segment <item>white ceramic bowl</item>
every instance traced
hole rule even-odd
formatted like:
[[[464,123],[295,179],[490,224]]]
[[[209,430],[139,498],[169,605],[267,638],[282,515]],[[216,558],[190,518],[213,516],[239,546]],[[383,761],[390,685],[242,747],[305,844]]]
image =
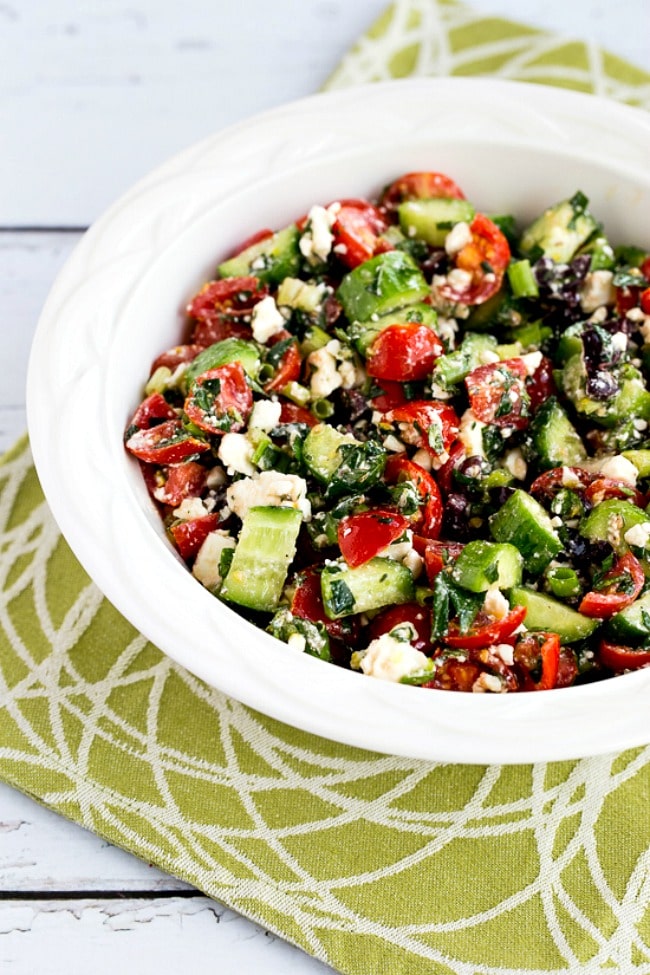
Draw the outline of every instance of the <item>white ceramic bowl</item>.
[[[454,762],[511,763],[570,758],[616,750],[650,741],[650,669],[590,685],[534,694],[476,695],[424,690],[371,679],[296,653],[256,628],[209,594],[188,572],[169,545],[135,463],[124,453],[121,434],[138,401],[150,362],[161,351],[180,342],[184,306],[225,253],[259,227],[284,225],[318,201],[374,194],[390,180],[408,170],[433,169],[448,173],[482,209],[532,219],[545,205],[582,189],[613,240],[650,246],[650,118],[643,113],[599,98],[538,86],[478,79],[399,81],[315,96],[264,114],[222,132],[167,162],[127,193],[85,235],[53,287],[39,323],[31,357],[28,384],[29,430],[37,468],[52,511],[75,554],[111,602],[164,652],[210,684],[262,712],[325,737],[382,752]]]

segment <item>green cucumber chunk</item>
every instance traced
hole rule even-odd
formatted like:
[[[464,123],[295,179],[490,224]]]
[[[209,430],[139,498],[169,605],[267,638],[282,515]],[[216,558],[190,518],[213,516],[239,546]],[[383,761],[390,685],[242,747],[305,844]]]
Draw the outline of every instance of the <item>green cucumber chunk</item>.
[[[402,251],[394,250],[376,256],[358,266],[345,275],[337,291],[337,297],[343,307],[346,316],[350,322],[371,320],[375,316],[380,316],[409,304],[419,302],[429,294],[430,289],[418,265],[409,255]]]
[[[631,462],[637,469],[639,477],[644,478],[650,476],[650,449],[638,449],[623,451],[621,455]]]
[[[433,381],[445,389],[462,381],[472,370],[482,364],[482,354],[487,351],[495,352],[497,345],[497,340],[491,335],[482,333],[466,332],[458,349],[454,351],[441,356],[436,360],[432,376]]]
[[[454,225],[460,222],[471,223],[475,215],[475,208],[468,200],[453,198],[432,198],[430,199],[413,199],[401,203],[398,208],[399,225],[407,238],[418,238],[433,246],[443,246],[447,235]]]
[[[272,612],[277,609],[285,583],[289,567],[295,555],[296,543],[302,520],[302,513],[294,508],[275,506],[250,507],[244,518],[242,526],[230,567],[220,592],[221,598],[255,610]]]
[[[588,199],[578,191],[571,199],[564,200],[547,209],[525,229],[520,239],[519,249],[522,255],[534,259],[542,255],[550,258],[557,263],[568,263],[581,246],[598,230],[599,224],[587,209]]]
[[[630,545],[625,539],[625,534],[633,527],[637,525],[650,525],[650,517],[643,510],[633,503],[622,499],[611,498],[604,500],[596,505],[580,525],[580,534],[592,541],[608,541],[618,556],[630,551]]]
[[[476,593],[485,592],[490,588],[509,589],[520,584],[522,580],[523,559],[520,553],[513,545],[506,543],[496,543],[480,540],[468,542],[458,556],[451,572],[453,580],[462,587]]]
[[[536,410],[531,427],[532,441],[541,467],[545,469],[561,466],[578,466],[587,459],[587,453],[582,441],[564,409],[555,397],[551,397]]]
[[[374,610],[389,605],[412,601],[414,597],[414,585],[412,573],[399,562],[383,557],[375,557],[363,565],[352,569],[341,563],[326,564],[321,574],[321,590],[325,612],[331,620],[354,614]]]
[[[641,595],[635,602],[610,618],[605,625],[606,634],[617,642],[636,644],[650,640],[650,590]]]
[[[548,564],[563,547],[546,511],[538,502],[524,491],[517,489],[490,519],[490,531],[496,541],[510,543],[518,549],[523,557],[525,569],[533,575],[541,573]]]
[[[417,323],[433,328],[437,322],[437,313],[431,306],[423,303],[418,302],[397,310],[364,322],[353,322],[347,330],[348,337],[360,354],[365,355],[369,347],[378,335],[389,326],[394,324]]]
[[[247,374],[253,377],[257,376],[260,364],[260,356],[257,347],[251,342],[233,337],[224,339],[205,348],[190,362],[185,374],[185,378],[188,385],[204,372],[237,361],[241,363],[242,367]]]
[[[299,231],[295,224],[293,224],[251,245],[218,266],[218,273],[222,278],[235,277],[244,277],[252,274],[262,282],[270,284],[278,284],[285,278],[294,276],[300,271]]]
[[[313,475],[324,483],[328,483],[335,472],[341,464],[343,459],[342,454],[339,448],[344,444],[355,444],[359,442],[350,434],[342,434],[329,424],[318,424],[311,428],[303,444],[303,460]]]
[[[593,634],[600,624],[600,621],[585,616],[552,597],[524,587],[515,587],[509,594],[510,606],[523,606],[527,610],[524,625],[528,630],[549,631],[559,634],[562,643],[571,643],[587,638]]]

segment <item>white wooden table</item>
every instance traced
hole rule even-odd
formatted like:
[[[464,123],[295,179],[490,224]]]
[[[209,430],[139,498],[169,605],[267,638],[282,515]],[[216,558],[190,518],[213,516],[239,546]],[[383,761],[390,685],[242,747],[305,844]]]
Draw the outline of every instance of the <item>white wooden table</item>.
[[[114,0],[56,0],[6,0],[0,4],[0,310],[0,453],[25,430],[24,385],[29,347],[40,309],[54,278],[86,226],[138,178],[174,152],[224,126],[259,111],[316,90],[354,40],[383,9],[387,0],[216,0],[132,0],[128,5]],[[113,975],[164,975],[181,971],[262,972],[266,975],[324,975],[329,969],[193,890],[44,809],[0,783],[0,971],[21,975]],[[474,0],[472,6],[594,41],[648,69],[649,65],[650,5],[647,0],[574,0],[565,4],[549,4],[544,0]]]

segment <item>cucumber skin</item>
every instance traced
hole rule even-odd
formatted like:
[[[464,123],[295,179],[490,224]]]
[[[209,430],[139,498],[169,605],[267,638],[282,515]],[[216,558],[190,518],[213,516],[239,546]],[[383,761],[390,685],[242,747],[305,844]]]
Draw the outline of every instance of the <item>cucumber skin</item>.
[[[509,594],[509,599],[512,606],[524,606],[527,610],[524,625],[527,629],[553,632],[559,635],[562,643],[573,643],[590,637],[600,625],[600,621],[585,616],[548,595],[522,587],[514,587]]]
[[[579,466],[588,456],[580,437],[570,420],[566,412],[555,397],[551,397],[539,407],[535,414],[531,427],[533,443],[542,467],[546,469],[562,466]]]
[[[630,551],[630,547],[624,538],[625,533],[633,526],[639,524],[646,524],[650,522],[650,517],[641,508],[629,501],[613,498],[604,500],[594,507],[587,517],[583,520],[580,526],[580,534],[593,541],[608,541],[618,556]]]
[[[638,644],[647,641],[650,637],[650,627],[644,622],[643,617],[644,612],[650,616],[650,591],[643,594],[630,606],[616,614],[607,621],[605,628],[607,635],[618,642]]]
[[[381,608],[388,605],[409,602],[414,599],[415,591],[413,577],[410,570],[397,561],[382,557],[375,557],[365,564],[353,569],[340,564],[326,565],[321,574],[321,589],[325,611],[329,619],[336,619],[346,616]],[[347,588],[344,600],[336,589],[340,586]]]
[[[490,528],[493,538],[498,542],[507,542],[514,545],[522,554],[526,570],[533,575],[540,574],[557,553],[562,550],[562,543],[551,525],[550,518],[544,508],[533,498],[520,489],[516,489],[501,508],[490,518]]]
[[[460,222],[471,223],[475,215],[475,208],[468,200],[442,197],[441,198],[408,200],[399,205],[398,212],[400,227],[408,238],[418,238],[433,246],[443,246],[448,233],[453,225]]]
[[[486,592],[493,586],[500,589],[510,589],[521,584],[523,560],[520,552],[512,545],[507,543],[493,543],[480,540],[468,542],[456,559],[451,574],[454,581],[463,588],[476,593]],[[497,575],[496,579],[488,577],[485,569],[496,566]]]
[[[371,320],[374,315],[381,316],[391,311],[420,301],[429,294],[430,288],[415,261],[403,251],[393,250],[376,256],[353,269],[344,276],[336,294],[350,322]]]
[[[253,274],[261,282],[271,284],[279,284],[284,278],[293,276],[299,271],[300,265],[299,236],[298,228],[293,224],[250,246],[218,266],[218,273],[221,278],[243,277]],[[258,268],[251,267],[260,256],[266,258],[268,262],[265,266]]]

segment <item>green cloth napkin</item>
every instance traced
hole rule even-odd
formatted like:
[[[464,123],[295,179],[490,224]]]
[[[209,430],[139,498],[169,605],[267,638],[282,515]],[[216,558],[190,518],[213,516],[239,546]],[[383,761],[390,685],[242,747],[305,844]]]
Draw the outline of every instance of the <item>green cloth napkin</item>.
[[[514,975],[537,973],[650,973],[650,747],[581,761],[513,767],[456,766],[378,755],[328,742],[260,715],[207,686],[160,653],[120,617],[83,572],[60,535],[43,499],[26,438],[0,462],[0,777],[35,799],[144,859],[185,880],[348,975]],[[503,20],[479,15],[451,0],[398,0],[360,41],[328,82],[331,87],[405,74],[489,74],[593,90],[637,104],[648,104],[650,76],[599,50]]]

